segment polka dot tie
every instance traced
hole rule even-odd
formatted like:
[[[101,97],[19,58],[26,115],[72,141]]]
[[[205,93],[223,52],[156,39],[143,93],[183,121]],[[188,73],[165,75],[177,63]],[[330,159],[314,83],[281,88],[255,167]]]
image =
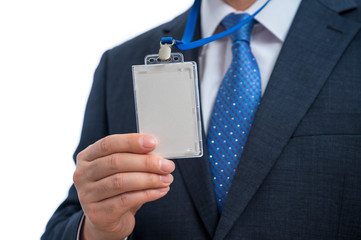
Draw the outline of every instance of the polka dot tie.
[[[232,42],[232,62],[222,82],[218,91],[210,121],[207,140],[209,156],[211,168],[219,212],[221,212],[239,162],[248,136],[256,110],[261,98],[261,85],[259,69],[256,60],[251,52],[249,41],[254,22],[255,21],[251,21],[230,35]],[[227,29],[232,27],[249,16],[246,14],[230,14],[222,21],[222,25]]]

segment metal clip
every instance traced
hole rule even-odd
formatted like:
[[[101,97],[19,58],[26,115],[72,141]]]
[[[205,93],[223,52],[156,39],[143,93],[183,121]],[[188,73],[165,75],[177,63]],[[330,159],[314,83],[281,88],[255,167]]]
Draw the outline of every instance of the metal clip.
[[[168,61],[170,59],[171,55],[171,47],[174,45],[175,41],[173,40],[172,44],[167,44],[169,43],[162,44],[162,42],[160,42],[160,47],[158,55],[159,55],[159,59],[162,61]]]

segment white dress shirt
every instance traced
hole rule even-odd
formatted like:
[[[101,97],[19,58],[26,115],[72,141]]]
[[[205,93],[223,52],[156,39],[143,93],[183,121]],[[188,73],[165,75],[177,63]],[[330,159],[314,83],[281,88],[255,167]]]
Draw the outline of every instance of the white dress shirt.
[[[271,0],[268,4],[255,18],[256,23],[251,34],[251,49],[260,69],[262,93],[263,94],[265,90],[276,61],[298,8],[302,0]],[[210,118],[217,92],[225,74],[229,67],[232,59],[231,41],[228,36],[203,46],[199,59],[200,79],[201,97],[204,129],[207,133]],[[238,14],[242,12],[236,10],[221,0],[202,0],[201,9],[201,33],[203,38],[208,37],[220,32],[225,30],[220,24],[224,17],[231,13]],[[267,0],[258,0],[248,9],[244,11],[250,15],[257,11]]]

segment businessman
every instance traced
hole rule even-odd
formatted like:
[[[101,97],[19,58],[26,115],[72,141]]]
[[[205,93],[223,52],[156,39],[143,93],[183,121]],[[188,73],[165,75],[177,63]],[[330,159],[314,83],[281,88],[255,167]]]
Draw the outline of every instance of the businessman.
[[[272,0],[251,22],[237,33],[192,50],[182,51],[186,61],[196,61],[199,67],[204,153],[202,158],[168,160],[150,153],[157,147],[157,140],[151,136],[136,133],[136,123],[131,66],[143,63],[145,55],[159,52],[159,40],[167,35],[181,40],[190,11],[169,22],[108,51],[104,54],[96,71],[86,110],[80,142],[74,156],[77,165],[74,175],[74,183],[67,198],[56,211],[48,224],[42,239],[260,239],[361,239],[361,0]],[[202,0],[194,40],[205,38],[231,28],[238,15],[249,16],[265,4],[266,0]],[[241,40],[235,38],[245,35]]]

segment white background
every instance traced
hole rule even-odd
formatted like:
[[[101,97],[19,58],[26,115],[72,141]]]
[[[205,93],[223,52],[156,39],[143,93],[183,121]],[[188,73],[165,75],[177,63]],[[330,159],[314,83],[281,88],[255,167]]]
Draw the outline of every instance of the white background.
[[[171,19],[191,6],[192,0],[171,1],[161,0],[141,0],[135,1],[105,0],[0,0],[0,151],[0,239],[39,239],[48,220],[57,207],[65,198],[72,181],[72,175],[75,167],[71,156],[78,143],[86,101],[90,90],[93,74],[103,52],[140,33]]]

